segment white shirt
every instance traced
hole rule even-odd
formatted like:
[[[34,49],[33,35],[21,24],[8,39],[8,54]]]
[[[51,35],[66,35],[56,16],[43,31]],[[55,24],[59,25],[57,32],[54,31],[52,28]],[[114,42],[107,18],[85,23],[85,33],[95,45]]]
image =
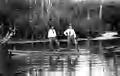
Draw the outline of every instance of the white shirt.
[[[52,37],[56,37],[56,33],[55,29],[49,29],[48,34],[48,38]]]
[[[74,30],[75,29],[68,29],[64,31],[64,35],[67,36],[71,36],[69,37],[74,36],[72,37],[76,38],[76,34]]]

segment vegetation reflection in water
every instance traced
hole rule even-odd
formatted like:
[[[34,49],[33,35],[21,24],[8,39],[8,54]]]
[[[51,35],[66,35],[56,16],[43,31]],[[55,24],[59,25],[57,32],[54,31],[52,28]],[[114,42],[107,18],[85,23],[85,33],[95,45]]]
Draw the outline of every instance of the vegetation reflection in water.
[[[79,75],[86,76],[113,76],[111,70],[110,72],[110,67],[108,65],[108,61],[105,60],[104,57],[99,56],[101,55],[96,54],[92,54],[86,53],[88,54],[82,54],[78,55],[80,54],[74,55],[67,55],[63,54],[59,55],[49,55],[43,56],[41,57],[43,58],[39,58],[42,56],[39,55],[37,55],[30,57],[30,61],[31,61],[29,64],[29,70],[27,65],[27,71],[25,71],[25,76],[81,76]],[[20,71],[20,68],[19,69]]]

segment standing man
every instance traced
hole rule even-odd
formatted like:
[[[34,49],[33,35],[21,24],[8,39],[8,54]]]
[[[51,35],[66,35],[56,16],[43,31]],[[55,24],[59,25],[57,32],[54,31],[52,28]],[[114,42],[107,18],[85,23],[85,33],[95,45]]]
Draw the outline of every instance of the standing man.
[[[53,50],[53,42],[55,42],[59,48],[59,43],[57,39],[56,38],[57,35],[55,30],[53,25],[52,27],[51,25],[51,27],[48,31],[49,44],[50,48]]]
[[[77,43],[76,38],[76,34],[74,30],[71,25],[72,24],[69,24],[69,28],[68,29],[64,31],[64,35],[67,36],[68,42],[68,49],[70,49],[70,46],[71,42],[75,44],[75,48],[77,49]]]

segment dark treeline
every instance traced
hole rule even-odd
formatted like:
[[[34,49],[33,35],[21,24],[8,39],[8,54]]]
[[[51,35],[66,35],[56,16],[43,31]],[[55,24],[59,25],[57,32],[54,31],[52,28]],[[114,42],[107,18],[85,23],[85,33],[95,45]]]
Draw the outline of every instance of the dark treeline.
[[[29,0],[8,0],[6,3],[5,0],[0,0],[1,1],[0,10],[0,23],[3,24],[4,24],[4,32],[3,36],[5,35],[8,29],[11,25],[16,27],[16,34],[14,37],[14,38],[27,39],[32,39],[47,38],[47,32],[49,28],[51,25],[55,26],[55,28],[59,36],[61,36],[63,35],[63,31],[67,28],[69,23],[72,23],[73,27],[75,30],[79,38],[80,37],[85,37],[89,34],[88,33],[95,35],[101,33],[105,31],[110,31],[117,30],[118,32],[119,24],[119,15],[120,15],[118,10],[120,9],[119,4],[118,5],[113,3],[112,5],[110,4],[103,5],[103,15],[101,20],[99,17],[99,3],[78,3],[66,2],[69,0],[62,1],[64,0],[57,2],[58,1],[53,1],[51,0],[51,4],[49,4],[44,0],[42,3],[42,0],[35,0],[37,1],[35,4],[35,1],[29,2]],[[90,19],[87,18],[89,17]]]

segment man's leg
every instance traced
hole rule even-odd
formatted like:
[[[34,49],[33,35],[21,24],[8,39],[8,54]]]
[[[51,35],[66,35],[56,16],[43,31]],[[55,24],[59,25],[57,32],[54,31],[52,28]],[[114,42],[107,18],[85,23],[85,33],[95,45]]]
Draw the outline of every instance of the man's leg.
[[[71,38],[69,37],[68,36],[67,48],[70,49],[71,42]]]
[[[78,49],[78,43],[76,39],[74,37],[74,41],[73,39],[75,45],[75,49]]]
[[[53,39],[51,38],[49,38],[49,46],[52,51],[53,49]]]
[[[56,42],[58,49],[60,46],[60,45],[59,41],[55,38],[55,44]]]

